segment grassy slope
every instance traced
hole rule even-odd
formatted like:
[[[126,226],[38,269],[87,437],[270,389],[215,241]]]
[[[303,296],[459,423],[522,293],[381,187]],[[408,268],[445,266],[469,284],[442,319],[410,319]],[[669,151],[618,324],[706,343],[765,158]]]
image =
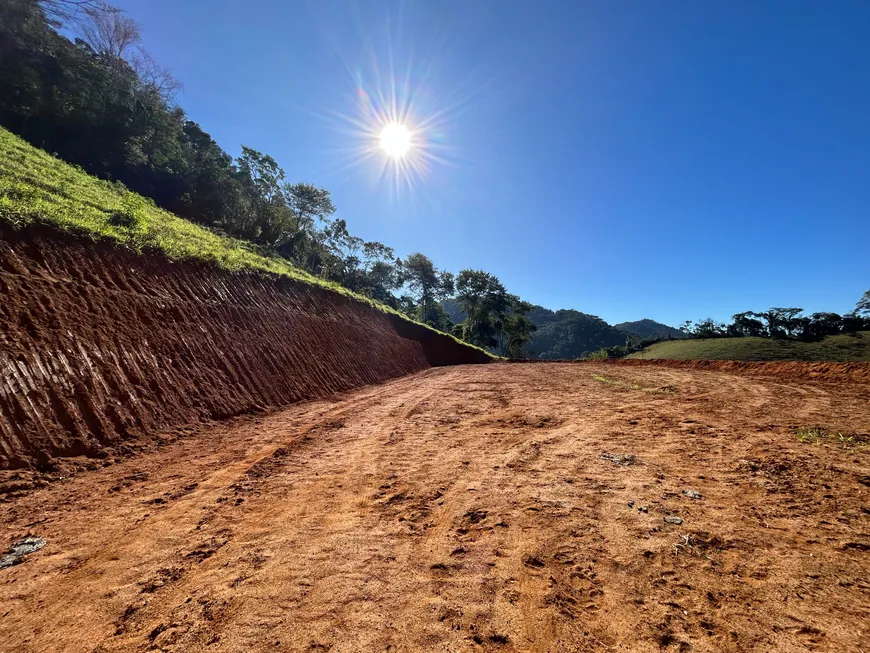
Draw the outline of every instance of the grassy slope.
[[[109,217],[124,210],[132,197],[136,204],[142,205],[139,196],[111,183],[96,178],[32,146],[0,127],[0,220],[19,228],[35,223],[45,224],[96,239],[106,239],[140,251],[145,248],[159,252],[173,260],[197,260],[213,263],[226,270],[252,270],[286,276],[348,295],[388,313],[406,317],[391,308],[350,291],[336,283],[323,280],[293,266],[283,259],[263,255],[250,243],[215,234],[207,229],[158,208],[146,200],[140,210],[144,217],[140,227],[134,230],[112,224]]]
[[[829,336],[820,342],[810,343],[774,340],[763,338],[749,337],[745,338],[693,339],[666,341],[654,344],[640,352],[630,355],[631,358],[687,360],[695,359],[769,361],[780,360],[829,361],[870,361],[870,331],[864,331],[853,335]]]

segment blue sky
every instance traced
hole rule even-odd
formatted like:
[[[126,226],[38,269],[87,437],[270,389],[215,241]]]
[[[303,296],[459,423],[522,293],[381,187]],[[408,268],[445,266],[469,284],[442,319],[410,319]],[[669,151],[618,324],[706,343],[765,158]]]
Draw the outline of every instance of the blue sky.
[[[185,85],[179,104],[233,156],[244,144],[275,156],[292,181],[307,181],[327,188],[353,233],[394,247],[399,256],[422,250],[444,269],[483,268],[497,275],[513,293],[550,308],[576,308],[614,322],[648,317],[672,324],[709,316],[724,320],[737,311],[799,305],[810,311],[849,311],[870,283],[870,3],[861,0],[730,2],[434,0],[418,1],[114,0],[143,26],[145,47]],[[381,155],[362,157],[371,118],[362,108],[360,89],[376,102],[381,97],[410,103],[410,125],[424,125],[418,136],[432,160],[409,184],[379,174],[386,162]]]

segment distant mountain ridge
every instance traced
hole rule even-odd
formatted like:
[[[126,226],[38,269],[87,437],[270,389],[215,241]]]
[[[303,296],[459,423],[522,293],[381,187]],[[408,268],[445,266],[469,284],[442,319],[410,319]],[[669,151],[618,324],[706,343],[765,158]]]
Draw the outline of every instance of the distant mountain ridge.
[[[647,319],[610,325],[599,317],[571,309],[550,310],[536,304],[526,316],[536,325],[537,329],[527,347],[529,357],[544,360],[567,359],[575,359],[602,348],[624,345],[630,333],[642,339],[655,337],[670,338],[684,337],[682,333],[672,327]],[[461,323],[466,316],[455,300],[448,299],[441,302],[451,321],[456,324]]]
[[[625,322],[614,325],[614,328],[637,336],[643,339],[657,337],[677,339],[686,337],[684,333],[677,329],[655,321],[650,319],[642,319],[637,321]]]
[[[603,347],[625,345],[628,334],[613,327],[599,317],[571,309],[554,311],[535,306],[532,312],[527,315],[538,327],[527,347],[530,357],[545,360],[578,358]]]

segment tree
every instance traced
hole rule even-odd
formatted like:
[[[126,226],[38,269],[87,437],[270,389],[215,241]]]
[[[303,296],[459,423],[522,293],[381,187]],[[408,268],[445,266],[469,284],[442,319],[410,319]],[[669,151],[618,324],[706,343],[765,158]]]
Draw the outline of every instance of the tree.
[[[507,313],[510,302],[507,292],[502,283],[493,275],[482,270],[463,269],[456,278],[456,301],[466,315],[464,326],[464,339],[468,342],[483,347],[495,347],[499,345],[497,319]]]
[[[440,297],[444,297],[452,295],[455,291],[455,278],[452,272],[446,271],[441,271],[437,274],[439,275]]]
[[[455,287],[452,273],[437,270],[430,258],[421,253],[412,253],[402,263],[403,281],[417,298],[419,307],[419,319],[425,323],[438,323],[440,316],[435,314],[433,305],[436,300],[451,295]]]
[[[409,318],[416,319],[418,314],[418,307],[414,297],[404,294],[397,298],[396,303],[394,307]]]
[[[456,304],[465,318],[461,326],[461,337],[468,342],[483,347],[499,350],[502,355],[516,358],[521,356],[523,348],[529,341],[536,328],[533,322],[525,316],[535,307],[530,304],[507,292],[504,286],[496,276],[482,270],[465,269],[460,272],[456,280]]]
[[[130,64],[144,85],[154,90],[166,105],[173,104],[177,93],[183,88],[181,84],[171,73],[169,69],[161,66],[141,47],[137,47],[135,53],[131,55]]]
[[[752,336],[765,336],[765,328],[763,322],[757,318],[762,316],[751,311],[740,313],[733,315],[733,323],[727,329],[728,335],[737,337]]]
[[[842,325],[842,332],[847,333],[853,333],[864,330],[870,330],[870,314],[861,315],[856,310],[843,316]]]
[[[119,10],[99,3],[51,3],[32,0],[4,0],[0,5],[0,78],[0,123],[33,143],[85,168],[89,173],[121,181],[131,189],[152,197],[163,207],[172,202],[177,209],[185,203],[179,201],[189,189],[184,186],[189,166],[183,141],[185,118],[181,109],[169,106],[158,87],[169,82],[143,79],[128,60],[117,57],[118,53],[134,54],[129,45],[136,42],[138,26],[131,26]],[[76,15],[75,23],[91,19],[87,29],[94,28],[93,45],[79,38],[73,43],[53,29],[48,16],[67,9],[65,16]],[[106,37],[102,46],[97,35],[104,32]],[[13,35],[6,38],[7,26]]]
[[[87,9],[94,10],[98,9],[101,4],[98,0],[39,0],[35,3],[31,0],[27,0],[32,4],[38,4],[44,13],[44,15],[54,23],[59,25],[76,17],[83,11]]]
[[[425,323],[445,333],[451,333],[455,325],[452,322],[445,308],[439,302],[434,302],[428,307]],[[420,313],[417,318],[420,319]]]
[[[375,299],[395,307],[398,303],[392,292],[402,285],[401,271],[393,249],[379,242],[372,241],[363,243],[363,262],[365,278],[363,286],[360,290]]]
[[[208,133],[204,132],[197,123],[187,120],[182,126],[179,142],[182,158],[187,164],[178,171],[180,176],[177,193],[159,200],[155,196],[155,201],[170,210],[198,222],[234,233],[234,226],[247,211],[244,206],[243,191],[230,155],[221,149]]]
[[[817,312],[807,318],[803,318],[802,326],[798,337],[803,340],[808,341],[818,341],[829,335],[836,335],[842,331],[843,323],[843,318],[839,314],[827,312]]]
[[[706,318],[693,323],[689,320],[684,323],[679,329],[688,336],[694,338],[711,338],[720,337],[727,334],[726,328],[724,324],[718,324],[711,318]]]
[[[319,270],[324,262],[324,250],[327,246],[325,242],[326,234],[318,235],[315,223],[315,217],[328,229],[330,225],[329,219],[336,211],[328,190],[306,183],[286,184],[283,188],[284,197],[294,216],[295,221],[294,236],[285,243],[279,251],[284,256],[312,270]]]
[[[249,209],[241,218],[240,224],[234,225],[241,235],[271,248],[278,247],[288,241],[294,232],[295,224],[294,215],[287,203],[282,188],[282,184],[285,174],[272,157],[242,145],[242,155],[237,162],[238,172],[237,176],[247,197]]]
[[[862,297],[856,304],[855,312],[859,314],[865,314],[870,315],[870,290],[867,290]]]
[[[136,45],[141,42],[141,27],[137,22],[125,14],[119,9],[102,2],[78,4],[80,10],[76,28],[82,39],[98,54],[120,60]]]
[[[290,207],[296,215],[299,222],[299,229],[309,229],[314,227],[314,217],[325,221],[336,212],[329,191],[307,183],[287,184],[284,189]]]
[[[497,323],[501,355],[512,359],[523,358],[525,345],[530,341],[538,327],[525,315],[533,309],[532,304],[521,300],[516,295],[509,295],[509,311],[498,318]]]
[[[360,290],[364,284],[365,274],[360,256],[364,245],[363,239],[352,235],[348,232],[346,221],[342,219],[337,219],[333,221],[328,221],[320,233],[324,256],[322,273],[325,277],[338,282],[353,290]]]
[[[804,323],[801,313],[803,312],[803,308],[794,307],[790,308],[770,309],[780,311],[783,317],[782,323],[788,336],[793,337],[799,332]]]
[[[782,339],[790,336],[800,325],[798,318],[803,309],[795,307],[790,308],[772,307],[765,312],[758,315],[767,321],[767,334],[769,337]]]

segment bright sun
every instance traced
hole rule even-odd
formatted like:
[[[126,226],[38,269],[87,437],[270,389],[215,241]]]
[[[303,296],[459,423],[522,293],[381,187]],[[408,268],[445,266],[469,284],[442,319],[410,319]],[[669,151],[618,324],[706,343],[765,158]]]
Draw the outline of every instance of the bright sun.
[[[411,144],[411,135],[408,129],[403,125],[396,123],[390,123],[384,127],[380,137],[380,145],[387,155],[397,159],[403,157],[407,152]]]

